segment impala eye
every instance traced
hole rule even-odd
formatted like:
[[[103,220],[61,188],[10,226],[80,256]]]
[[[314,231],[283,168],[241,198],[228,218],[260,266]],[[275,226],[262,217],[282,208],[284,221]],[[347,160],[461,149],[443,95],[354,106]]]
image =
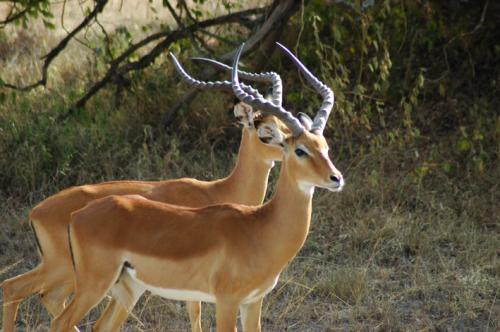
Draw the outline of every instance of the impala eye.
[[[307,156],[307,153],[303,150],[299,148],[298,147],[295,151],[295,154],[299,157],[303,157]]]

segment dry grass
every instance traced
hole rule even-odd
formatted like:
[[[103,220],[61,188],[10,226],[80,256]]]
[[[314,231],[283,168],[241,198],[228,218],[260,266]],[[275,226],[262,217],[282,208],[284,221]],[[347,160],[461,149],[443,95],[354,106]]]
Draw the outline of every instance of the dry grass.
[[[498,299],[500,268],[498,245],[498,228],[484,227],[468,213],[463,215],[456,205],[469,205],[465,194],[452,195],[449,188],[436,184],[427,188],[416,188],[414,194],[418,194],[419,206],[406,206],[407,202],[416,199],[409,188],[401,188],[397,179],[385,192],[394,191],[394,195],[385,198],[385,206],[379,206],[380,190],[371,189],[363,180],[363,166],[359,165],[346,173],[349,186],[340,194],[318,191],[315,198],[313,222],[311,232],[304,248],[283,273],[277,286],[264,302],[263,326],[265,331],[305,331],[384,330],[401,331],[434,330],[467,331],[471,330],[496,331],[500,326],[500,306]],[[17,206],[12,203],[1,206],[3,223],[0,229],[1,266],[3,267],[0,278],[10,277],[35,266],[37,259],[34,241],[25,222],[29,207]],[[173,331],[188,330],[189,324],[182,303],[145,295],[136,308],[124,331]],[[18,326],[29,331],[44,330],[50,321],[36,298],[23,303]],[[205,305],[203,322],[207,331],[214,330],[214,305]],[[226,157],[219,156],[214,165],[222,173],[231,167]],[[98,314],[96,310],[83,324],[90,326]],[[399,196],[400,190],[407,191],[407,195]],[[469,188],[473,192],[482,186],[476,183],[477,188]],[[477,190],[476,195],[488,195]],[[387,181],[394,180],[387,173]]]
[[[266,331],[500,331],[500,189],[500,169],[496,164],[481,175],[463,171],[451,176],[439,170],[422,178],[414,174],[415,166],[436,151],[435,147],[422,146],[418,159],[403,148],[390,146],[381,150],[352,157],[342,153],[337,159],[337,166],[346,175],[347,187],[340,195],[318,190],[315,196],[312,229],[304,247],[283,273],[275,289],[264,301],[263,327]],[[38,261],[34,239],[26,221],[30,208],[44,197],[70,184],[117,178],[153,179],[184,176],[203,178],[219,178],[230,170],[236,149],[234,136],[228,152],[226,136],[230,120],[222,112],[214,113],[212,109],[223,109],[225,100],[204,93],[192,106],[200,112],[187,116],[191,122],[180,121],[178,131],[187,132],[193,127],[200,129],[193,144],[185,144],[186,136],[166,135],[155,131],[153,125],[158,119],[158,105],[169,105],[177,99],[175,95],[166,96],[163,92],[172,87],[172,82],[144,80],[119,113],[110,108],[110,92],[105,91],[89,105],[90,120],[83,117],[75,127],[53,128],[72,147],[73,141],[106,142],[106,145],[82,148],[84,155],[77,165],[61,166],[61,173],[37,183],[35,178],[41,174],[39,151],[29,150],[2,157],[3,170],[14,168],[23,180],[20,184],[32,189],[24,198],[0,197],[0,281],[35,267]],[[70,50],[55,63],[49,91],[35,91],[5,102],[0,109],[0,117],[8,118],[14,112],[12,123],[31,126],[37,110],[56,110],[68,101],[71,92],[61,85],[76,86],[96,73],[80,71],[75,58],[91,61],[78,43],[72,43]],[[57,37],[42,30],[31,34],[18,29],[0,45],[0,61],[3,65],[2,78],[26,84],[40,68],[35,59],[55,43]],[[183,331],[189,328],[187,315],[181,303],[147,295],[139,302],[125,327],[124,331]],[[45,331],[51,321],[35,295],[22,304],[18,319],[19,331]],[[215,331],[214,305],[204,305],[203,324],[206,331]],[[97,308],[82,324],[88,332],[98,313]],[[16,129],[27,136],[37,135],[41,128]],[[78,175],[68,181],[64,167],[76,168]],[[123,14],[128,21],[130,12],[138,13],[149,21],[149,14],[134,9]],[[28,156],[21,163],[15,156]],[[128,122],[131,128],[121,129]],[[140,141],[129,142],[130,137]],[[271,176],[276,179],[276,169]]]

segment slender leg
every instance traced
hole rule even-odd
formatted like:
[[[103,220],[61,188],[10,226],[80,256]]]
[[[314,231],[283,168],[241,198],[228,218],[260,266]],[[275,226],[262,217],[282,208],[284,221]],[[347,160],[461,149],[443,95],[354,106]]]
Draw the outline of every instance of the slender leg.
[[[216,332],[236,332],[236,323],[238,310],[239,306],[239,302],[232,299],[223,299],[217,298],[216,305]]]
[[[252,303],[244,304],[240,306],[241,317],[243,329],[244,332],[261,332],[261,311],[263,298],[261,298],[256,301]]]
[[[126,320],[130,312],[133,308],[133,306],[127,310],[123,305],[112,298],[105,309],[105,310],[96,323],[93,329],[94,332],[98,332],[100,331],[104,332],[111,331],[119,331]]]
[[[112,298],[96,323],[93,330],[95,332],[119,331],[121,327],[126,320],[130,312],[133,308],[138,300],[145,290],[139,285],[131,279],[128,273],[124,272],[121,276],[119,282],[115,283],[110,290]]]
[[[34,269],[23,274],[10,279],[5,280],[2,285],[3,289],[3,332],[11,332],[15,331],[15,323],[18,307],[22,300],[30,295],[41,291],[43,287],[42,277],[44,269],[43,264],[40,264]]]
[[[52,317],[58,316],[63,310],[65,306],[66,301],[74,289],[73,280],[69,279],[70,280],[63,280],[58,283],[58,286],[51,287],[51,289],[45,290],[40,294],[42,303]]]
[[[95,324],[93,330],[94,332],[101,331],[118,331],[123,323],[127,318],[129,313],[124,307],[113,298],[110,299],[106,307]]]
[[[90,282],[78,283],[77,281],[75,295],[68,306],[64,309],[62,313],[53,320],[49,331],[54,332],[78,331],[75,325],[95,306],[104,298],[113,281],[112,282],[112,276],[109,281],[105,283],[88,280]]]
[[[77,325],[87,313],[103,299],[114,284],[118,276],[121,269],[121,262],[113,262],[111,259],[106,266],[91,258],[96,256],[88,247],[86,251],[79,250],[82,248],[77,241],[74,241],[77,254],[83,252],[89,255],[89,259],[84,256],[75,256],[76,274],[74,280],[74,296],[69,305],[63,310],[61,314],[54,319],[49,330],[51,332],[56,332],[79,331],[74,325]]]
[[[192,332],[202,332],[201,321],[201,302],[193,302],[190,301],[186,302],[186,307],[188,312],[191,325]]]
[[[98,304],[105,294],[89,289],[90,290],[75,293],[75,296],[70,303],[59,316],[54,319],[52,323],[49,331],[56,332],[79,331],[75,326],[94,306]]]

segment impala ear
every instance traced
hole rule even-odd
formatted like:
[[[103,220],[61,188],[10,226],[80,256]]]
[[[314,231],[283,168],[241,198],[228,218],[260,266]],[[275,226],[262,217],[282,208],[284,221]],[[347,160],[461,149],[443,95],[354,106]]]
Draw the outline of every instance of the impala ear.
[[[312,127],[313,121],[306,113],[300,112],[297,115],[298,118],[301,123],[307,131],[310,131],[311,127]]]
[[[274,121],[266,121],[264,118],[262,121],[256,122],[257,135],[262,142],[266,144],[275,145],[283,147],[283,143],[285,136],[278,127],[277,123]]]
[[[245,127],[253,127],[253,108],[247,104],[243,102],[239,102],[234,105],[234,115],[239,123],[243,125]]]

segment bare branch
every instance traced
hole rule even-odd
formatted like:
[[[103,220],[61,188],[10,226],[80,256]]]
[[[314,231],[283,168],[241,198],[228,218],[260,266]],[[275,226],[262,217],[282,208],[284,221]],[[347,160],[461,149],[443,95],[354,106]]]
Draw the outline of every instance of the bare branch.
[[[242,17],[252,16],[251,15],[264,13],[268,7],[255,8],[221,16],[192,24],[183,28],[179,27],[177,30],[160,32],[151,35],[131,46],[126,50],[110,64],[110,67],[104,77],[93,85],[82,98],[77,101],[76,106],[78,108],[84,107],[87,101],[100,90],[109,83],[113,82],[114,78],[125,73],[142,69],[148,66],[166,49],[174,42],[188,37],[192,32],[213,26],[230,23],[238,23]],[[132,53],[149,44],[161,40],[149,53],[143,56],[137,61],[125,64],[120,66]],[[211,75],[215,74],[214,70]]]
[[[20,18],[25,15],[28,11],[27,8],[24,9],[16,13],[14,13],[15,5],[13,5],[10,9],[9,13],[5,19],[1,21],[0,22],[0,28],[2,28],[6,26],[8,24]]]
[[[245,47],[244,47],[242,55],[249,51],[254,49],[265,36],[279,25],[280,25],[287,21],[290,17],[299,7],[300,1],[295,0],[291,0],[283,1],[275,0],[269,7],[274,8],[271,14],[261,27],[245,42]],[[222,56],[220,60],[224,62],[225,61],[232,60],[237,50],[234,50]]]
[[[243,53],[250,53],[255,49],[256,45],[272,32],[281,32],[283,26],[288,20],[298,9],[300,5],[300,1],[292,0],[284,1],[276,0],[269,6],[271,14],[258,31],[246,41]],[[199,90],[192,89],[168,112],[164,115],[163,124],[166,129],[174,122],[178,111],[182,107],[188,105],[196,96]],[[202,80],[208,80],[215,75],[216,71],[213,67],[209,67],[202,72],[198,77]],[[226,61],[232,59],[236,50],[234,50],[220,57],[222,61]]]
[[[0,87],[5,87],[17,90],[27,91],[39,86],[45,86],[47,82],[48,76],[48,69],[52,62],[65,48],[69,42],[72,38],[92,21],[104,8],[108,0],[97,0],[94,8],[92,12],[87,16],[83,20],[78,26],[69,33],[66,37],[61,40],[57,46],[52,49],[49,53],[45,55],[42,59],[45,59],[42,69],[42,78],[38,81],[32,84],[25,86],[18,86],[13,84],[7,83],[3,83],[0,78]]]
[[[167,8],[180,28],[184,28],[185,26],[180,17],[172,6],[169,1],[165,1],[164,3]],[[199,52],[202,52],[201,47],[198,45],[206,46],[204,42],[198,38],[192,30],[189,34],[189,38],[190,38],[193,44]]]
[[[234,41],[219,35],[215,33],[213,33],[207,30],[200,29],[198,33],[205,34],[210,37],[218,40],[230,45],[234,47],[238,47],[238,43]]]
[[[182,1],[178,1],[178,2],[182,8],[186,11],[186,14],[191,21],[193,22],[197,22],[197,21],[193,16],[190,11],[187,5],[185,0],[180,0]]]

